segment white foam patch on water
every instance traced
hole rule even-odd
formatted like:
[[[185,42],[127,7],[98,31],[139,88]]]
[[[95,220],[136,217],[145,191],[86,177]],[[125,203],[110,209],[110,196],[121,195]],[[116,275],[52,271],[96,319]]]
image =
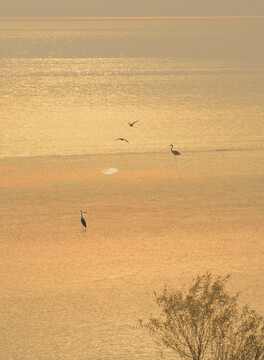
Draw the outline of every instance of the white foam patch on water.
[[[102,173],[106,175],[112,175],[118,172],[118,169],[114,168],[109,168],[101,170]]]

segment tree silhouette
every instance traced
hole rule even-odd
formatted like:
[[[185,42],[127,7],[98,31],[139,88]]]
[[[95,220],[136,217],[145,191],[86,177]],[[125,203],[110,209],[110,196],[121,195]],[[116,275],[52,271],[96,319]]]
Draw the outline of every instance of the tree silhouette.
[[[254,311],[245,306],[239,315],[237,303],[238,295],[233,296],[229,295],[226,290],[226,283],[230,275],[223,277],[219,276],[215,278],[209,272],[201,276],[199,274],[188,291],[183,288],[177,291],[170,291],[165,287],[163,291],[160,295],[155,294],[156,301],[161,312],[160,316],[151,316],[147,322],[140,320],[141,326],[147,329],[156,339],[160,343],[173,350],[184,359],[199,360],[205,359],[212,360],[264,360],[264,325],[263,318]]]

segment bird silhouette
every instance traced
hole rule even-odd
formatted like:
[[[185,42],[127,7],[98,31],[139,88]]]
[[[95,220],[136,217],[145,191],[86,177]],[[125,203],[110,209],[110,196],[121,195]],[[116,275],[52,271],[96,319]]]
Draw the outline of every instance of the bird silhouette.
[[[139,121],[135,121],[131,123],[129,121],[128,123],[130,127],[133,127],[134,124],[138,122]]]
[[[116,142],[118,140],[124,141],[128,143],[129,143],[129,141],[123,138],[118,138],[117,140],[116,138]]]
[[[82,215],[82,210],[80,210],[81,214],[81,222],[83,226],[85,229],[86,232],[86,222]]]
[[[180,152],[179,152],[175,150],[173,150],[173,145],[169,145],[171,146],[171,150],[172,154],[176,156],[177,155],[181,155]]]

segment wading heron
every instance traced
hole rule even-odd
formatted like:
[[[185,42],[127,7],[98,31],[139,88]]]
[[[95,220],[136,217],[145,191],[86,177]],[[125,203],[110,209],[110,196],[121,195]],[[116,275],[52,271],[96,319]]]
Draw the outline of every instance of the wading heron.
[[[170,147],[171,145],[171,150],[172,154],[176,156],[176,155],[180,155],[180,152],[179,152],[175,150],[173,150],[173,146],[171,143]]]
[[[82,213],[82,210],[80,210],[81,214],[81,222],[83,226],[85,229],[86,232],[86,222],[82,215],[83,211]]]

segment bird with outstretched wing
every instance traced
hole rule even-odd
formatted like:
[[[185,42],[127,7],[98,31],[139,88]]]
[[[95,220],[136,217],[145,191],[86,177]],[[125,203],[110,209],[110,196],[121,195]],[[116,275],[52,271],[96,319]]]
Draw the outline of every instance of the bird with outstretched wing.
[[[128,123],[130,127],[133,127],[135,123],[139,122],[137,121],[135,121],[131,123],[129,121]]]
[[[124,138],[118,138],[117,140],[116,138],[116,142],[118,140],[124,141],[128,143],[130,142]]]

